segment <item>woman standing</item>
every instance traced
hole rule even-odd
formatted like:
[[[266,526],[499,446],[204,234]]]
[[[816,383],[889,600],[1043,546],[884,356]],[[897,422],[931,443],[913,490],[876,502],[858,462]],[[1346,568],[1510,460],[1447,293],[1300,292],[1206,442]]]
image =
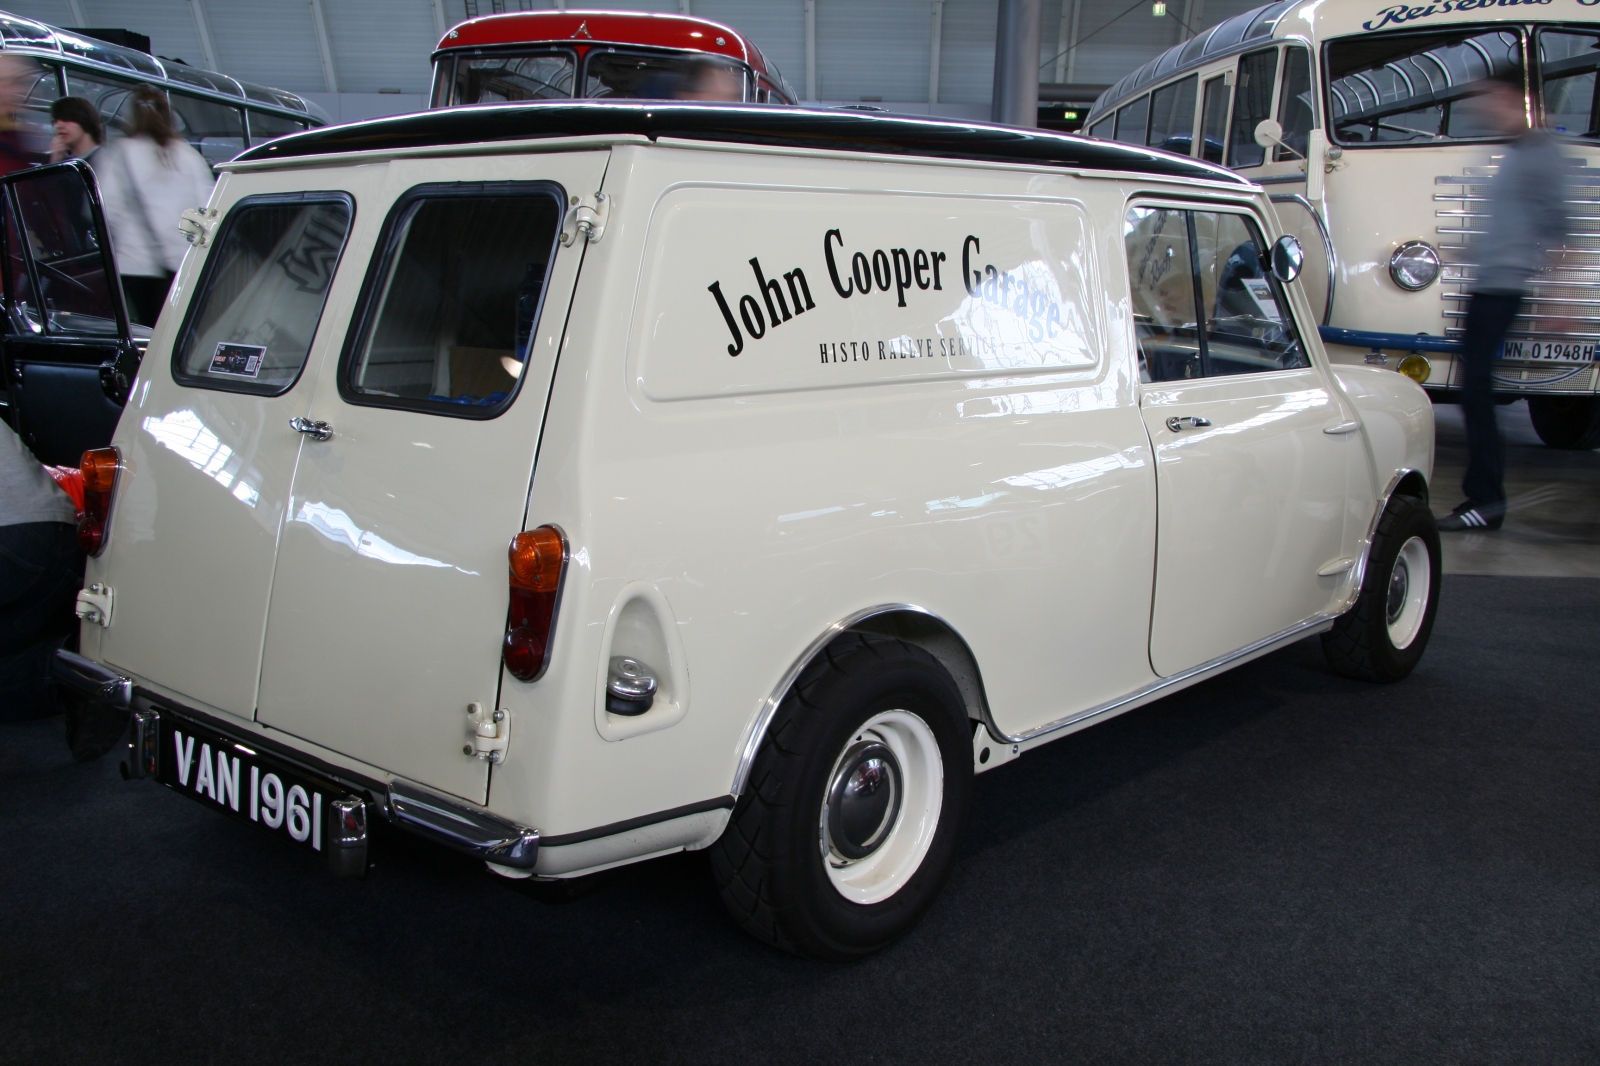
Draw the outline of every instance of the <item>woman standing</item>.
[[[176,132],[165,95],[151,86],[140,86],[130,93],[131,120],[128,135],[115,140],[97,155],[96,175],[100,182],[113,249],[131,320],[146,326],[153,325],[188,244],[177,227],[183,210],[205,206],[215,180],[204,158]]]

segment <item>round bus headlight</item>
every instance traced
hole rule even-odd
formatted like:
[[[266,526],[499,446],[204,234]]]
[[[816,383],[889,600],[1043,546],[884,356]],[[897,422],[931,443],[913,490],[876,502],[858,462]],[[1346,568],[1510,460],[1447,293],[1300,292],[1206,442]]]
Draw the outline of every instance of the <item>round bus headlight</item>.
[[[1398,372],[1414,381],[1420,385],[1427,381],[1431,374],[1431,362],[1420,354],[1414,353],[1403,358],[1397,366]]]
[[[1440,274],[1441,262],[1437,250],[1424,241],[1415,240],[1402,243],[1391,256],[1388,269],[1392,280],[1401,288],[1407,291],[1418,291],[1427,287],[1436,281]]]

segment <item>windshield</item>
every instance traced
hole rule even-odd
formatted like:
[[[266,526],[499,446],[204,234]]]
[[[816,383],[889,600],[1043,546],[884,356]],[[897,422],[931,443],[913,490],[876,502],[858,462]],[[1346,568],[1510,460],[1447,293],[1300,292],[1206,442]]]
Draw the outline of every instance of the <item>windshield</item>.
[[[604,48],[589,53],[582,78],[583,98],[744,101],[747,97],[748,72],[742,64],[716,56],[700,54],[659,54]],[[529,54],[505,54],[441,59],[436,105],[461,105],[572,99],[579,57],[571,50],[552,50]]]
[[[1600,64],[1600,31],[1541,28],[1537,33],[1540,81],[1545,123],[1551,129],[1570,136],[1593,138],[1600,137],[1600,117],[1597,113],[1596,71]]]
[[[1494,137],[1495,133],[1464,102],[1483,88],[1479,83],[1488,76],[1519,69],[1522,46],[1522,29],[1506,27],[1487,30],[1468,28],[1420,34],[1369,34],[1333,41],[1327,47],[1328,98],[1332,139],[1339,144],[1419,144]]]

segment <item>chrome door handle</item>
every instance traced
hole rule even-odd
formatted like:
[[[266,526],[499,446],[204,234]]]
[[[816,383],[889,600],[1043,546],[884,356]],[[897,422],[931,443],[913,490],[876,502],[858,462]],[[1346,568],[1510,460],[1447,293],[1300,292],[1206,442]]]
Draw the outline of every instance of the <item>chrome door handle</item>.
[[[290,427],[300,433],[305,434],[319,441],[325,441],[333,437],[333,432],[329,424],[324,421],[314,421],[301,417],[297,417],[289,420]]]
[[[1175,433],[1181,432],[1185,428],[1204,428],[1212,425],[1210,420],[1200,416],[1185,416],[1181,417],[1171,417],[1167,419],[1165,424],[1169,430]]]
[[[1328,435],[1340,435],[1350,433],[1360,429],[1362,424],[1358,419],[1349,421],[1335,421],[1325,426],[1323,432]]]

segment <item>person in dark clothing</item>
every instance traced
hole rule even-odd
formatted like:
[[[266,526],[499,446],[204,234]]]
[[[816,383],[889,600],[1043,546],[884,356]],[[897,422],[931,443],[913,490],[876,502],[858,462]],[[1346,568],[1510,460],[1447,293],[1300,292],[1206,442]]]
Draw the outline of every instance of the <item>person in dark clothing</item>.
[[[1493,380],[1493,363],[1522,303],[1529,279],[1544,265],[1547,254],[1565,239],[1568,161],[1552,134],[1529,126],[1522,70],[1514,69],[1488,79],[1473,104],[1488,126],[1511,138],[1488,190],[1485,228],[1470,244],[1469,261],[1476,264],[1476,276],[1471,285],[1463,342],[1462,404],[1468,438],[1468,463],[1462,486],[1466,499],[1438,523],[1441,531],[1498,530],[1506,515],[1503,450],[1497,422]]]
[[[76,629],[75,598],[81,583],[83,557],[76,542],[76,506],[66,492],[60,488],[10,427],[0,422],[0,720],[22,720],[58,713],[48,687],[50,659]]]
[[[104,141],[104,125],[98,112],[90,101],[82,97],[66,96],[52,102],[50,110],[54,134],[51,144],[50,161],[55,162],[73,158],[81,159],[93,165],[93,157]]]

